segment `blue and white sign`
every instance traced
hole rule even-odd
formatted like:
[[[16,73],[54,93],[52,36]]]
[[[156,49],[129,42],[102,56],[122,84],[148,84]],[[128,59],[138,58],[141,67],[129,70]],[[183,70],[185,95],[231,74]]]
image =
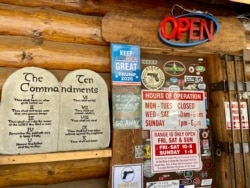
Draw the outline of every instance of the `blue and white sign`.
[[[112,84],[115,85],[141,85],[141,76],[140,57],[140,50],[139,46],[131,45],[117,44],[113,44],[111,45],[112,59]]]

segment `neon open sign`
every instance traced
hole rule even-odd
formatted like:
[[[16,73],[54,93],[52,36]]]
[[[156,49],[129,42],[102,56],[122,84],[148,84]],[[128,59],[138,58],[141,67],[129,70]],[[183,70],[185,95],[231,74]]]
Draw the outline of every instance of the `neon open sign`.
[[[160,26],[159,31],[159,35],[162,41],[172,46],[181,47],[189,47],[198,45],[212,40],[215,34],[218,32],[219,28],[219,23],[216,19],[216,18],[212,16],[207,14],[193,13],[188,13],[190,14],[185,14],[174,17],[173,16],[169,16],[163,19]],[[186,37],[187,41],[188,42],[180,42],[183,37]],[[171,28],[169,32],[168,29],[167,29],[170,24]]]

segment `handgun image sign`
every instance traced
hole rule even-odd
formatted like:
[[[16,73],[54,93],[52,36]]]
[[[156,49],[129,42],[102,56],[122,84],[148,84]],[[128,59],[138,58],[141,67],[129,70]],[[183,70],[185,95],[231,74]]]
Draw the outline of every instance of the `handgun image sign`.
[[[125,187],[128,188],[142,188],[142,181],[143,183],[142,176],[142,164],[132,164],[130,165],[114,165],[112,171],[112,180],[113,180],[112,184],[112,188],[121,188]]]
[[[159,89],[164,85],[165,81],[165,77],[163,71],[159,68],[155,66],[147,66],[143,71],[141,76],[142,78],[142,82],[147,89],[151,89],[154,90]]]

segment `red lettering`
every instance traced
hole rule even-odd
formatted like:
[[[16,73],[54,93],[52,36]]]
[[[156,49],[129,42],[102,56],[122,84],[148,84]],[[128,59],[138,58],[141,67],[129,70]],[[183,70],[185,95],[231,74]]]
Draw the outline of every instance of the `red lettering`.
[[[189,39],[192,40],[200,40],[200,38],[198,34],[198,33],[200,30],[199,26],[198,28],[197,26],[199,22],[200,24],[200,20],[198,19],[191,19],[190,22],[190,28]]]
[[[204,29],[206,32],[207,36],[209,40],[212,40],[213,39],[214,29],[214,23],[211,21],[209,21],[210,25],[210,28],[208,28],[208,25],[206,20],[201,20],[200,31],[200,38],[201,40],[204,39]]]
[[[183,17],[184,18],[179,18],[178,21],[178,26],[176,39],[179,40],[180,40],[182,33],[188,31],[190,27],[190,22],[187,18]]]
[[[166,17],[162,22],[160,27],[162,36],[167,39],[169,40],[170,39],[174,38],[177,32],[177,23],[175,18],[170,16],[168,17]],[[172,32],[168,35],[166,32],[166,24],[169,22],[172,26]]]
[[[203,19],[194,19],[196,18],[189,19],[186,17],[181,17],[176,20],[175,17],[169,16],[162,21],[160,28],[161,35],[166,39],[169,40],[174,38],[179,41],[182,37],[183,33],[189,31],[189,39],[192,40],[203,40],[208,37],[209,41],[213,39],[214,31],[214,23],[211,19],[210,21]],[[168,29],[167,24],[171,24],[172,28],[172,30]]]

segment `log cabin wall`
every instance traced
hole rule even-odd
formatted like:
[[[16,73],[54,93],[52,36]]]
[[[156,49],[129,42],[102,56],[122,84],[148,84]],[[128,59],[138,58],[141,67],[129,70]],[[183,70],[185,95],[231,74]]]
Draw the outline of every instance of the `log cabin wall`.
[[[23,67],[31,66],[40,67],[49,70],[55,74],[60,82],[68,72],[77,69],[90,69],[99,73],[106,81],[109,87],[110,92],[111,63],[110,54],[110,41],[104,38],[108,36],[114,37],[113,41],[127,43],[138,44],[144,47],[163,48],[168,54],[197,53],[210,52],[217,55],[211,57],[213,61],[220,63],[220,54],[227,52],[237,52],[241,50],[245,44],[245,37],[242,31],[240,22],[233,18],[239,13],[236,12],[238,4],[230,5],[226,10],[223,5],[217,5],[209,4],[205,1],[169,1],[158,0],[156,1],[146,0],[126,1],[106,0],[108,1],[82,0],[40,0],[32,1],[20,0],[16,1],[8,0],[0,0],[0,91],[5,80],[16,70]],[[78,159],[70,158],[66,160],[56,161],[56,158],[52,161],[29,162],[30,158],[26,158],[19,164],[14,164],[15,159],[5,158],[6,163],[1,162],[0,157],[0,187],[43,184],[52,184],[80,180],[98,178],[109,178],[110,172],[110,165],[114,164],[122,159],[124,163],[131,162],[131,157],[125,158],[119,155],[119,151],[115,152],[118,156],[104,155],[100,154],[97,158]],[[208,11],[216,16],[220,16],[221,21],[224,25],[229,43],[236,42],[233,46],[219,40],[211,46],[198,47],[184,51],[177,49],[164,46],[162,44],[154,46],[155,34],[150,32],[144,37],[152,37],[150,43],[145,44],[140,29],[144,29],[143,24],[148,25],[150,30],[152,24],[157,27],[158,22],[163,18],[170,13],[170,10],[174,3],[180,4],[186,8]],[[135,22],[136,36],[131,32],[131,28],[125,29],[125,33],[119,34],[119,29],[123,29],[127,25],[118,25],[125,14],[128,19],[136,19],[143,22]],[[136,140],[137,132],[132,130],[123,136],[124,139],[128,138],[132,142]],[[116,143],[118,146],[113,147],[123,147],[130,151],[130,146],[120,143]],[[119,132],[114,132],[112,137],[122,136]],[[106,36],[103,36],[103,24],[106,25],[105,29]],[[232,27],[237,29],[238,33],[232,33]],[[116,30],[111,29],[116,26]],[[228,15],[232,18],[227,19]]]

